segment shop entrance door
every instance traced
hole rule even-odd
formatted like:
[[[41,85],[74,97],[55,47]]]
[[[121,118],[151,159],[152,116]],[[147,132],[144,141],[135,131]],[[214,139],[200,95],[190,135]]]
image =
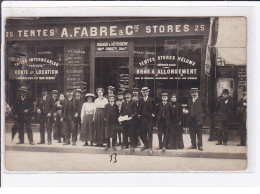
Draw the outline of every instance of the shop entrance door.
[[[108,86],[114,86],[117,92],[120,89],[129,87],[129,80],[125,80],[124,84],[123,82],[122,84],[122,75],[129,75],[129,58],[127,57],[117,57],[113,58],[109,57],[110,58],[104,57],[99,57],[95,59],[95,88],[97,88],[101,87],[105,89],[105,91]]]

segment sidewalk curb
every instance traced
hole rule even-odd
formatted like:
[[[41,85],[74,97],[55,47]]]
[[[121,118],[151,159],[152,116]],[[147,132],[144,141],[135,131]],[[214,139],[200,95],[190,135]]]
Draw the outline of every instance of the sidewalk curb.
[[[111,154],[115,153],[118,155],[129,155],[150,156],[173,157],[180,157],[199,158],[203,158],[226,159],[242,159],[246,160],[247,158],[247,154],[245,153],[237,153],[227,152],[223,153],[219,152],[212,152],[193,150],[165,150],[167,151],[163,152],[160,150],[153,150],[153,154],[151,156],[147,150],[143,151],[142,152],[140,148],[135,148],[135,152],[131,152],[129,149],[125,150],[118,149],[114,151],[111,149],[107,150],[107,151],[103,149],[105,148],[87,147],[49,147],[45,145],[36,146],[26,145],[6,145],[5,148],[6,151],[15,151],[38,152],[45,152],[68,153],[74,153],[97,154]]]

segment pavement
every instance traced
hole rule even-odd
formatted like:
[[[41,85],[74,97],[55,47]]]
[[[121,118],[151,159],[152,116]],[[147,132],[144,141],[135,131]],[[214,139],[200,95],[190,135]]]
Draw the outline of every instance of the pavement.
[[[53,140],[52,145],[45,144],[41,145],[30,145],[27,138],[27,134],[25,134],[25,144],[19,145],[15,144],[18,142],[18,133],[15,137],[13,141],[11,141],[11,134],[10,130],[6,130],[5,139],[5,150],[7,151],[42,152],[70,153],[100,154],[111,154],[115,153],[118,155],[128,155],[151,156],[176,157],[206,158],[227,159],[240,159],[247,160],[247,147],[243,146],[236,146],[240,141],[238,136],[232,135],[228,142],[228,146],[216,146],[216,141],[208,141],[209,135],[203,133],[203,145],[204,151],[195,150],[191,150],[185,149],[191,145],[190,140],[189,134],[183,134],[184,144],[185,148],[181,150],[167,150],[163,153],[161,150],[157,150],[153,149],[153,154],[149,154],[148,150],[141,151],[141,147],[136,148],[134,152],[132,152],[128,149],[120,150],[122,149],[118,146],[116,151],[110,149],[106,151],[104,148],[97,147],[83,146],[84,142],[77,141],[77,146],[67,145],[63,145],[55,140]],[[40,135],[38,131],[34,131],[33,136],[35,144],[40,141]],[[153,134],[153,148],[158,147],[158,138],[157,134]]]
[[[110,154],[86,154],[70,153],[40,152],[33,152],[9,151],[5,152],[5,165],[2,172],[16,173],[19,171],[24,171],[24,173],[45,173],[43,174],[49,173],[69,171],[70,172],[111,172],[117,171],[126,172],[136,172],[134,171],[143,172],[162,172],[177,171],[181,172],[204,171],[227,171],[231,172],[238,171],[244,171],[247,167],[247,161],[238,159],[223,159],[201,158],[172,157],[154,156],[153,157],[132,155],[117,155],[115,163],[114,156],[110,162]],[[44,184],[44,181],[39,183],[35,180],[33,184]],[[21,184],[21,181],[16,181],[15,184]],[[86,187],[88,180],[83,183]],[[63,180],[64,176],[59,178]],[[113,182],[110,178],[109,180]]]

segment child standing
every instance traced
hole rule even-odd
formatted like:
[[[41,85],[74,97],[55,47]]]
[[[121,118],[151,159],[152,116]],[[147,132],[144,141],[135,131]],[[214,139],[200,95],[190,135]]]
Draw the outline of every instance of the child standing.
[[[119,113],[119,109],[117,104],[115,102],[115,95],[110,95],[109,97],[108,95],[109,102],[110,103],[106,104],[104,113],[105,127],[105,138],[107,142],[106,151],[109,147],[110,149],[110,138],[112,138],[112,149],[115,150],[116,150],[115,143],[116,143],[117,135],[117,129]]]

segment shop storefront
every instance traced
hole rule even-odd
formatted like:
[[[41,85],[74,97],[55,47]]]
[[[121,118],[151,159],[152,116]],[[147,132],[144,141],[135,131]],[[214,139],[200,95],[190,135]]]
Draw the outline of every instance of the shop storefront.
[[[26,85],[31,90],[31,96],[34,101],[40,96],[43,87],[50,91],[56,89],[63,92],[69,87],[82,89],[86,92],[94,92],[97,87],[115,86],[117,91],[129,88],[148,86],[151,90],[151,97],[158,98],[162,92],[171,92],[176,91],[180,94],[182,103],[186,103],[190,95],[188,90],[195,87],[199,88],[203,97],[208,100],[209,93],[208,76],[205,71],[206,46],[208,42],[210,23],[210,18],[86,18],[33,18],[28,19],[8,19],[6,26],[6,100],[11,106],[15,100],[17,88],[22,85]]]

